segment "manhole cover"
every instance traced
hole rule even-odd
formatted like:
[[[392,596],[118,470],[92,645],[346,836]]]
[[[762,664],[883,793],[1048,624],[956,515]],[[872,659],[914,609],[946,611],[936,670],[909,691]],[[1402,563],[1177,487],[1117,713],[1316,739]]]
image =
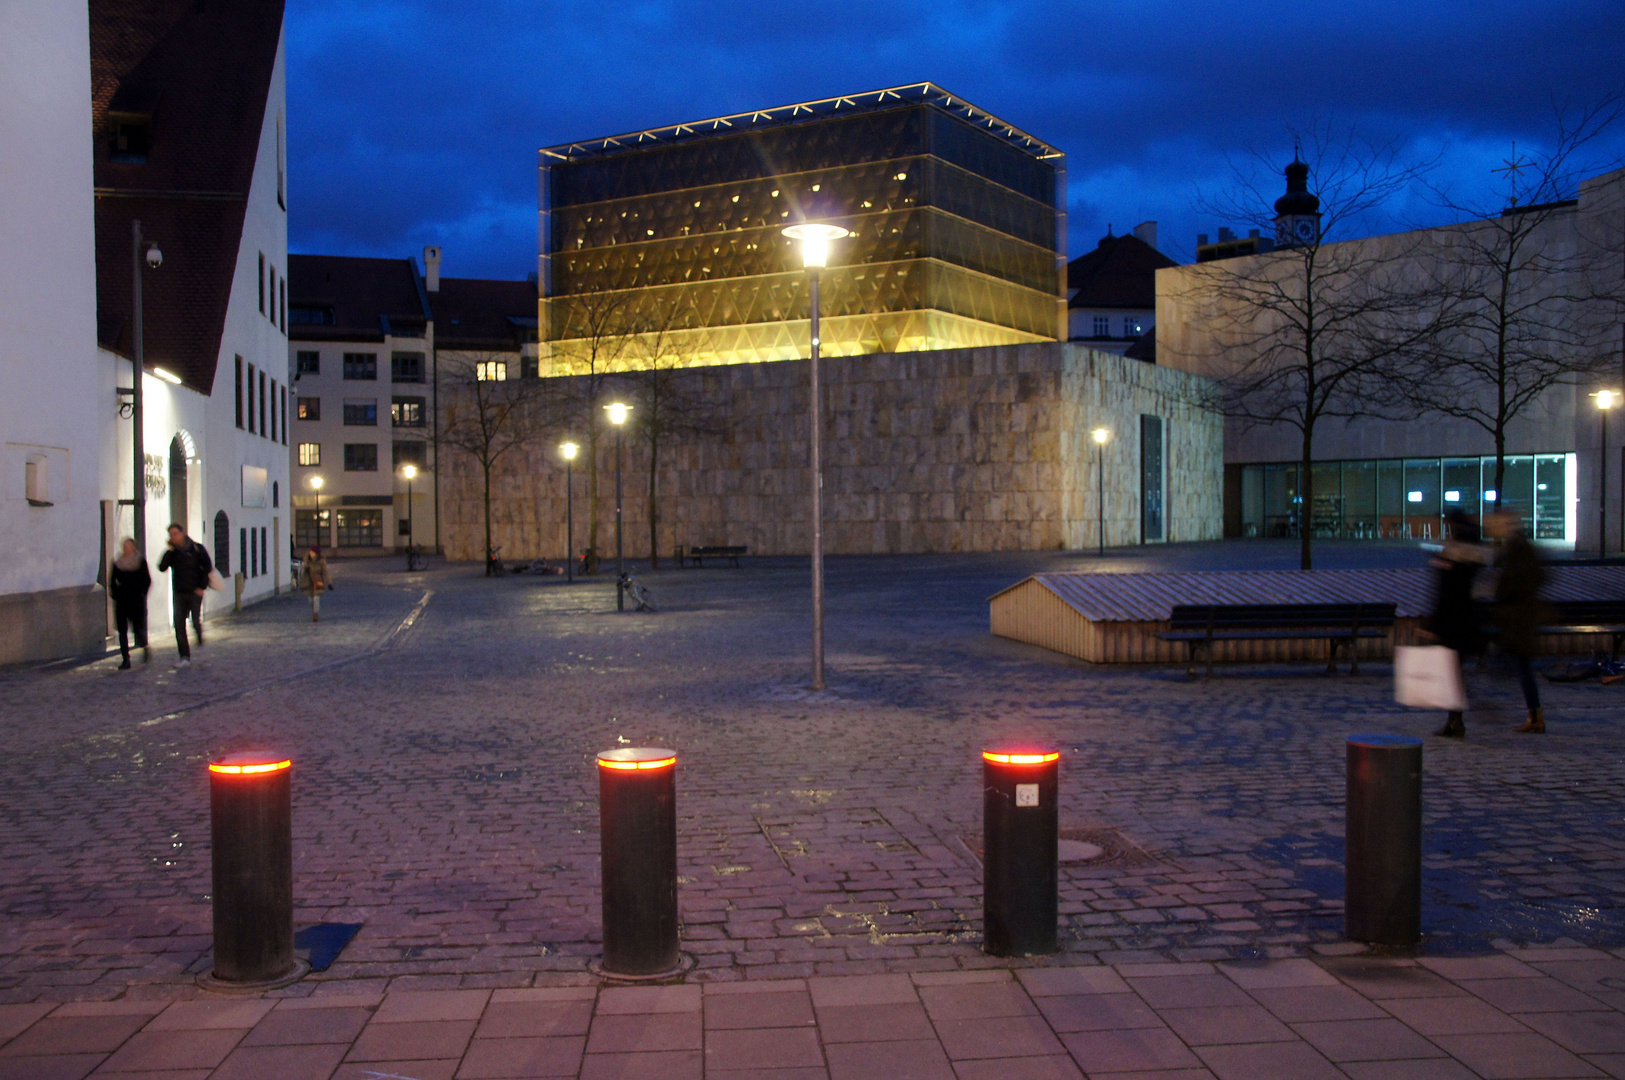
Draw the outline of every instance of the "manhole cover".
[[[1058,858],[1061,863],[1082,863],[1098,859],[1105,855],[1105,848],[1096,844],[1078,840],[1062,839],[1058,841]]]
[[[1058,841],[1058,862],[1084,871],[1138,869],[1163,866],[1162,862],[1142,849],[1115,829],[1099,828],[1095,829],[1061,829]],[[967,834],[961,837],[966,848],[979,862],[983,857],[981,837]]]

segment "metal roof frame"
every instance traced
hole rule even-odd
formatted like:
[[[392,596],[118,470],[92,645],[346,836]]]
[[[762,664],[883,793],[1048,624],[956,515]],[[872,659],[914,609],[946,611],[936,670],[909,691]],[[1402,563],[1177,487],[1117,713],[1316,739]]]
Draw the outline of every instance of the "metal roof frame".
[[[929,82],[908,85],[781,106],[548,147],[540,151],[544,164],[607,156],[732,131],[760,130],[857,112],[871,111],[911,103],[930,105],[992,133],[1014,147],[1041,160],[1062,157],[1063,152]]]

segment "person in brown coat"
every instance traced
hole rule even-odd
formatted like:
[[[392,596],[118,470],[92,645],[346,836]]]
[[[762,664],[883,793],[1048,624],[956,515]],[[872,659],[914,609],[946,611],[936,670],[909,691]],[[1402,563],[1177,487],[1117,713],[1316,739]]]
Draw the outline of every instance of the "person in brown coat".
[[[1526,723],[1514,730],[1525,733],[1545,733],[1545,721],[1531,659],[1537,650],[1541,614],[1540,591],[1545,581],[1545,571],[1534,548],[1523,531],[1520,517],[1516,513],[1502,512],[1491,516],[1488,522],[1490,538],[1501,542],[1497,562],[1500,572],[1495,588],[1495,618],[1499,628],[1499,648],[1514,660],[1527,711]]]
[[[319,546],[312,545],[301,564],[299,587],[310,599],[312,618],[313,623],[319,621],[320,600],[322,593],[333,588],[327,565]]]

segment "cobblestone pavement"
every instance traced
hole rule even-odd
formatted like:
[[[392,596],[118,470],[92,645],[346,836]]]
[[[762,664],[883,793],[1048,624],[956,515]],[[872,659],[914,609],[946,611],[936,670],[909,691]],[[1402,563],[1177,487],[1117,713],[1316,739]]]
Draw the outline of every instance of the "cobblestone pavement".
[[[319,625],[295,596],[216,621],[194,667],[174,673],[172,645],[146,671],[116,673],[112,663],[3,672],[5,754],[0,774],[0,1002],[167,1000],[200,995],[190,980],[209,967],[207,756],[234,748],[276,746],[294,757],[296,922],[362,925],[336,962],[280,996],[532,988],[580,980],[598,947],[596,751],[616,745],[660,744],[678,749],[683,948],[698,960],[691,982],[963,971],[1000,965],[979,952],[980,746],[997,737],[1047,738],[1062,747],[1063,835],[1105,847],[1105,858],[1062,867],[1064,955],[1045,963],[1078,965],[1261,960],[1341,953],[1343,737],[1360,729],[1425,733],[1439,718],[1395,708],[1383,665],[1328,679],[1311,664],[1224,668],[1212,681],[1187,681],[1181,668],[1100,668],[987,635],[986,595],[1032,571],[1095,564],[1060,554],[831,560],[829,580],[830,691],[806,690],[806,567],[791,560],[748,560],[745,568],[646,573],[661,613],[615,615],[611,582],[482,577],[464,565],[405,575],[395,563],[342,563]],[[1625,734],[1618,720],[1625,686],[1546,686],[1551,735],[1515,737],[1516,688],[1508,675],[1476,673],[1466,742],[1430,741],[1426,753],[1427,956],[1453,957],[1519,947],[1625,947]],[[1280,557],[1268,544],[1124,553],[1109,568]],[[1415,553],[1375,547],[1331,556],[1392,561]]]
[[[570,1076],[588,1080],[1083,1080],[1334,1080],[1625,1077],[1625,1016],[1619,1011],[1625,959],[1595,950],[1564,947],[1458,959],[1288,959],[1221,964],[1179,963],[902,973],[635,987],[556,984],[518,988],[388,991],[325,984],[310,998],[0,1004],[0,1077],[78,1080],[88,1075],[199,1080],[433,1080]]]

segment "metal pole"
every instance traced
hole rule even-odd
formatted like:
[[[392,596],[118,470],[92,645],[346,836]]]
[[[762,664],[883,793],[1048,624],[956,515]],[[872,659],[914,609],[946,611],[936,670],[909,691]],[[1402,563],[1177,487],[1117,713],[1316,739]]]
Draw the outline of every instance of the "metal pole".
[[[133,284],[133,360],[132,367],[133,475],[134,485],[132,495],[134,537],[140,551],[146,553],[146,511],[143,412],[144,345],[143,312],[142,230],[140,220],[132,222]]]
[[[309,970],[294,954],[291,837],[291,761],[278,755],[241,753],[227,755],[210,762],[214,959],[211,979],[225,984],[286,984]]]
[[[1104,550],[1104,443],[1097,443],[1097,506],[1098,520],[1097,529],[1098,555],[1103,558]]]
[[[1606,536],[1607,457],[1607,409],[1601,409],[1601,432],[1599,490],[1599,556],[1606,557]]]
[[[1016,956],[1052,953],[1058,950],[1058,750],[1000,746],[983,751],[984,812],[984,950],[993,956]]]
[[[574,556],[573,551],[573,463],[566,458],[567,472],[567,546],[566,557],[567,583],[573,583]]]
[[[811,510],[812,540],[812,689],[819,690],[825,689],[824,668],[824,611],[821,442],[820,327],[820,278],[817,268],[810,268],[811,304],[810,367],[810,454],[812,495]]]
[[[623,444],[623,434],[618,426],[617,431],[616,456],[616,534],[617,558],[617,611],[624,611],[623,495],[622,482]]]
[[[415,554],[414,550],[415,540],[415,534],[413,526],[413,487],[412,480],[409,476],[408,483],[408,571],[415,570]]]
[[[672,974],[684,966],[679,944],[675,793],[676,753],[663,748],[622,748],[597,754],[600,796],[601,888],[603,943],[602,971],[611,975],[636,978]]]
[[[1423,739],[1408,736],[1369,734],[1348,736],[1346,747],[1345,928],[1349,939],[1393,946],[1412,946],[1421,938],[1421,860]]]

